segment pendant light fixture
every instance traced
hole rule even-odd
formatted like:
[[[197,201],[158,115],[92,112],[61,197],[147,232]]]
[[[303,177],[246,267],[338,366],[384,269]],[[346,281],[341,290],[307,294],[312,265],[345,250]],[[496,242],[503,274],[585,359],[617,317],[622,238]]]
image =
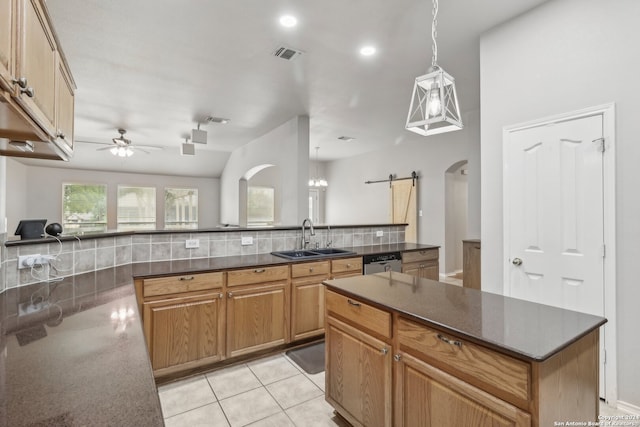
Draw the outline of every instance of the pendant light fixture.
[[[411,102],[406,124],[406,129],[421,135],[432,135],[462,129],[462,123],[455,86],[454,78],[437,65],[437,28],[438,0],[433,0],[432,41],[432,64],[425,75],[420,76],[415,79]]]
[[[321,178],[318,172],[318,153],[319,147],[315,147],[316,153],[316,157],[315,161],[316,171],[315,176],[310,179],[309,178],[308,186],[314,188],[320,188],[327,187],[328,183],[325,178]]]

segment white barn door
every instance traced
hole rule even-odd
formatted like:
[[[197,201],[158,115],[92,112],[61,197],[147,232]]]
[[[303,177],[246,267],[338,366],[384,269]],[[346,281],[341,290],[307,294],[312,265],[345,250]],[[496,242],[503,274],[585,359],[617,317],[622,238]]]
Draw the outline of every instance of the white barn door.
[[[505,295],[601,316],[604,316],[604,209],[603,168],[603,116],[600,114],[508,132],[505,144],[505,257]],[[604,361],[601,360],[600,394],[604,397]],[[601,335],[601,348],[605,341]]]

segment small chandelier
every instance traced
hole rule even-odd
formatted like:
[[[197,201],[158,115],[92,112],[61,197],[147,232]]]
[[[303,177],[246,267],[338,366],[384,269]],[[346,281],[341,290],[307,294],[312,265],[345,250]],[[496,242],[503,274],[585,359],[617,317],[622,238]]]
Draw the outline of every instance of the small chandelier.
[[[415,79],[411,102],[406,124],[406,129],[421,135],[432,135],[462,129],[463,126],[453,77],[437,65],[437,45],[436,40],[437,32],[436,28],[437,24],[438,0],[433,0],[432,43],[432,64],[425,75],[420,76]]]
[[[309,187],[318,188],[327,187],[328,183],[325,179],[320,177],[318,171],[318,153],[319,147],[315,147],[316,153],[316,161],[315,159],[316,167],[316,172],[315,176],[310,179],[309,180],[308,185]]]

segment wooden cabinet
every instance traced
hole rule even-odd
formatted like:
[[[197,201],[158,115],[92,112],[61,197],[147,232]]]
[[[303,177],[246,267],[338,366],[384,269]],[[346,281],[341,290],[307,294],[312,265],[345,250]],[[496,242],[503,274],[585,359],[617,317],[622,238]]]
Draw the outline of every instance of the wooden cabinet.
[[[399,427],[458,426],[496,427],[501,426],[527,427],[531,425],[530,415],[516,407],[493,396],[406,353],[400,352],[394,358],[398,361],[395,365],[396,399],[395,425]]]
[[[73,152],[74,130],[74,115],[75,97],[74,93],[75,87],[70,72],[67,67],[66,62],[62,61],[58,61],[56,73],[56,137],[59,143],[65,145],[64,149],[70,152]]]
[[[402,272],[411,275],[419,277],[439,281],[439,248],[433,248],[424,250],[404,252],[402,254]]]
[[[16,66],[15,76],[19,79],[25,79],[25,88],[16,85],[15,90],[16,100],[45,132],[54,138],[56,134],[55,121],[56,94],[57,50],[56,42],[44,9],[44,5],[36,0],[18,0],[18,32]]]
[[[233,357],[288,343],[290,339],[290,290],[288,266],[237,270],[227,272],[227,357]]]
[[[331,260],[331,278],[335,279],[340,278],[356,276],[363,274],[363,264],[362,257],[352,257],[348,258],[340,258]]]
[[[394,426],[421,427],[425,426],[538,427],[551,425],[559,420],[579,420],[596,422],[598,413],[598,329],[594,330],[547,359],[541,361],[516,358],[509,352],[476,343],[445,329],[433,327],[405,318],[403,314],[368,304],[359,299],[336,292],[328,288],[326,292],[326,400],[354,426],[391,425],[391,413]],[[392,388],[394,394],[391,402],[387,397]],[[386,357],[393,353],[393,363]],[[393,372],[388,372],[390,362]]]
[[[0,0],[0,90],[9,90],[13,87],[12,82],[13,75],[12,70],[14,59],[14,51],[13,44],[15,37],[15,13],[14,8],[15,4],[15,0]]]
[[[177,297],[143,303],[143,318],[145,333],[150,351],[150,356],[153,369],[155,373],[160,375],[165,372],[173,372],[175,368],[184,369],[221,360],[224,356],[224,301],[221,288],[216,292],[209,292],[201,295]]]
[[[481,245],[480,240],[473,239],[475,240],[463,240],[463,286],[475,289],[481,289]]]
[[[324,334],[324,287],[322,282],[330,278],[330,260],[309,263],[291,264],[291,290],[292,294],[291,303],[291,335],[293,341]]]
[[[75,85],[63,54],[52,27],[50,18],[43,0],[0,0],[0,90],[0,137],[20,141],[30,141],[33,145],[31,150],[23,151],[15,149],[4,144],[0,146],[0,154],[3,155],[67,160],[72,153],[73,129],[73,109]]]
[[[327,348],[325,393],[327,401],[332,404],[341,415],[354,426],[392,426],[392,370],[391,345],[385,341],[362,330],[380,327],[384,331],[390,330],[390,317],[385,324],[378,319],[368,322],[368,314],[376,313],[376,309],[360,302],[343,300],[342,296],[328,291],[326,296],[327,300],[327,310],[325,340]]]
[[[224,277],[223,273],[203,273],[146,279],[136,282],[136,292],[140,303],[144,329],[154,374],[157,376],[222,360],[225,355],[225,318]]]

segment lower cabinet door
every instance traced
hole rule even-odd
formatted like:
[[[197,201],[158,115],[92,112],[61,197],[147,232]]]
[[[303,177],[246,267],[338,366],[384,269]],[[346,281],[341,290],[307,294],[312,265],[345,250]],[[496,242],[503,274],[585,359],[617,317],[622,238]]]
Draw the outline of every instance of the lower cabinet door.
[[[326,276],[321,276],[320,278],[300,279],[294,279],[292,282],[292,314],[291,331],[292,341],[320,335],[324,334],[324,286],[321,281],[329,278]]]
[[[289,322],[290,317],[289,286],[288,282],[277,282],[243,289],[233,288],[227,292],[227,357],[233,357],[284,344],[290,341],[289,336],[290,327]]]
[[[495,427],[505,426],[526,427],[531,426],[531,419],[529,414],[512,405],[497,398],[406,353],[400,353],[394,357],[397,361],[395,369],[396,388],[395,405],[395,425],[406,427],[430,427],[453,426]]]
[[[329,316],[325,330],[327,383],[325,393],[327,399],[347,421],[356,426],[391,426],[392,376],[391,350],[390,345]]]
[[[174,367],[184,367],[221,360],[224,356],[224,303],[223,294],[219,292],[196,296],[182,297],[143,303],[143,322],[148,342],[153,371],[168,370]]]

